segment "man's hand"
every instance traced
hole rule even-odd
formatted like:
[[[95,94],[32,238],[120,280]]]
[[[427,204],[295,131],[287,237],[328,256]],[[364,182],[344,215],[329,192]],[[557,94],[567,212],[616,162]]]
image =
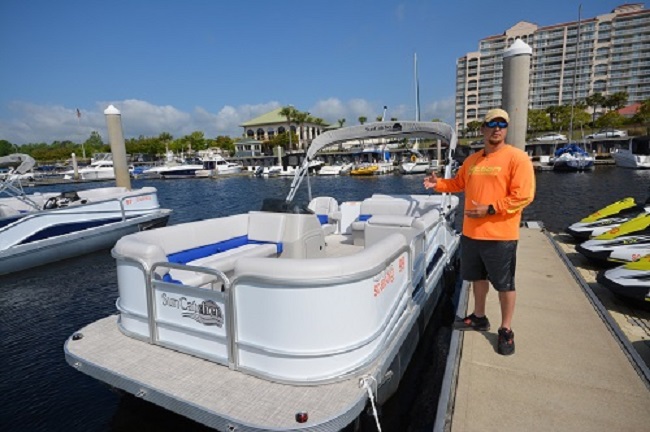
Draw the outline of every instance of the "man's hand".
[[[488,214],[488,205],[480,204],[473,200],[472,199],[472,203],[474,207],[474,208],[465,210],[465,215],[471,218],[479,218],[486,217]]]
[[[430,189],[434,189],[436,185],[438,179],[435,173],[431,173],[431,175],[430,176],[425,178],[423,184],[425,188]]]

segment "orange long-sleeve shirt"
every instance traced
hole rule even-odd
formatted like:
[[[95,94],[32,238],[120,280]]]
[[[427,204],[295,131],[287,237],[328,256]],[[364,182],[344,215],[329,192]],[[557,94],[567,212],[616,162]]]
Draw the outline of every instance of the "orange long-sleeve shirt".
[[[475,208],[474,202],[484,205],[493,204],[497,214],[478,218],[463,217],[463,234],[471,238],[481,240],[518,240],[522,210],[533,201],[535,193],[535,176],[532,164],[527,154],[523,151],[510,145],[506,145],[487,155],[481,150],[467,157],[453,179],[438,179],[435,190],[439,192],[465,192],[464,209]]]

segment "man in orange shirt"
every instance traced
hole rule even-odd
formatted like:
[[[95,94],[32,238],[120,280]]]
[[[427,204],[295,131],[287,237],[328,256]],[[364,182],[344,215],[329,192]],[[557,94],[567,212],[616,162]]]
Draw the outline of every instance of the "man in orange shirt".
[[[514,333],[511,328],[516,298],[515,281],[516,254],[522,210],[533,201],[535,190],[535,177],[532,164],[527,154],[505,142],[509,118],[508,113],[501,109],[493,109],[487,112],[481,128],[484,144],[484,149],[468,156],[453,179],[440,179],[434,174],[424,180],[424,188],[434,188],[438,192],[465,192],[463,230],[461,241],[461,278],[473,282],[474,313],[455,323],[455,328],[463,330],[489,331],[490,325],[485,313],[486,300],[490,282],[498,292],[501,309],[501,325],[498,331],[498,352],[503,355],[514,354]]]

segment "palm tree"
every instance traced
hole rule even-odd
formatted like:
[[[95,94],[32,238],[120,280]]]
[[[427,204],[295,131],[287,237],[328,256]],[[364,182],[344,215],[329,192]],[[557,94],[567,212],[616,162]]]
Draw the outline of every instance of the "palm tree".
[[[300,132],[299,137],[299,147],[303,147],[303,140],[304,136],[303,125],[308,119],[310,117],[308,112],[302,112],[296,111],[295,115],[294,116],[294,120],[298,123]]]
[[[358,119],[359,123],[362,125],[367,121],[367,117],[363,116],[360,116]]]
[[[596,112],[598,107],[604,105],[606,99],[599,91],[585,98],[586,105],[592,108],[592,124],[595,123]]]
[[[346,121],[346,119],[344,118],[340,119],[337,120],[337,121],[339,124],[339,128],[342,128]]]
[[[297,113],[296,109],[292,106],[285,106],[287,107],[283,107],[279,113],[282,116],[286,117],[288,126],[289,140],[289,149],[290,151],[292,146],[291,139],[291,133],[292,135],[291,127],[291,123],[294,119]]]

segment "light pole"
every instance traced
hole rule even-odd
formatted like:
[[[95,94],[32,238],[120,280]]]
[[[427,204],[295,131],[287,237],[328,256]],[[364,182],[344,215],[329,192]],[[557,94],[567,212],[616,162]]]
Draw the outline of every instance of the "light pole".
[[[290,111],[288,117],[289,123],[288,127],[289,137],[289,151],[292,152],[292,136],[291,123],[291,119],[293,116],[293,109],[294,109],[293,105],[289,105]]]

